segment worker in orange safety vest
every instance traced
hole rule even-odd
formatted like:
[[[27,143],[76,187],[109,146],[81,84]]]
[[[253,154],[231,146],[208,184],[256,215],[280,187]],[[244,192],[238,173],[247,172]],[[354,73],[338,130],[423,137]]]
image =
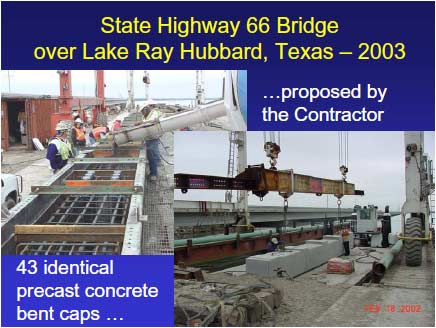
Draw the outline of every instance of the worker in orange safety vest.
[[[103,126],[101,127],[97,127],[92,130],[89,134],[91,144],[93,144],[101,139],[105,139],[109,131],[109,129],[107,126]]]
[[[73,146],[86,146],[86,141],[85,132],[83,128],[83,122],[81,118],[76,118],[74,121],[74,125],[72,129],[71,139],[72,139]]]
[[[350,254],[350,244],[349,246],[350,238],[350,233],[348,229],[346,228],[342,230],[342,236],[343,244],[345,252],[345,256],[349,256]]]

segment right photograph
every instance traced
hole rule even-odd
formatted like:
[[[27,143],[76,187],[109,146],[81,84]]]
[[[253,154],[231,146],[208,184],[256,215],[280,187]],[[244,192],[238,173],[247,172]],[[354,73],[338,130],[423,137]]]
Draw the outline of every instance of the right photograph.
[[[434,179],[435,131],[377,132],[340,131],[334,132],[257,132],[191,131],[174,133],[174,173],[175,183],[174,206],[174,326],[432,326],[434,322]]]

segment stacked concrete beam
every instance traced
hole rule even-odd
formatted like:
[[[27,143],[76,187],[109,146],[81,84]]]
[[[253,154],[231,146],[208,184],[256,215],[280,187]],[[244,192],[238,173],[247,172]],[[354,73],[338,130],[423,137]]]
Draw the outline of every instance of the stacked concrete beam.
[[[325,257],[323,258],[324,262],[326,262],[330,259],[341,255],[341,251],[339,249],[338,245],[340,246],[341,245],[339,241],[335,240],[324,239],[322,240],[309,240],[305,242],[308,244],[322,245],[322,253]]]
[[[306,264],[305,253],[300,250],[285,249],[285,252],[288,253],[286,270],[289,276],[294,277],[299,275],[305,272],[306,270]]]
[[[307,240],[305,244],[294,246],[286,246],[284,252],[276,252],[252,256],[246,259],[246,272],[268,277],[276,277],[278,269],[286,270],[289,276],[294,277],[313,269],[325,263],[332,258],[340,256],[345,252],[341,235],[327,235],[321,240]],[[354,247],[354,239],[352,234],[350,234],[350,248]]]
[[[289,246],[284,249],[287,250],[299,251],[303,253],[305,258],[305,272],[319,266],[325,262],[325,256],[322,245],[306,244],[308,243],[296,246]]]
[[[308,271],[325,263],[330,259],[342,255],[344,250],[341,236],[336,235],[324,236],[324,240],[309,240],[304,244],[296,246],[286,246],[284,252],[275,252],[248,257],[246,261],[246,272],[268,277],[276,277],[278,269],[285,270],[289,276],[294,277]]]
[[[335,256],[339,256],[343,254],[344,253],[343,242],[342,237],[339,235],[325,235],[323,238],[323,240],[331,240],[336,241],[335,247],[335,254],[338,254]]]
[[[247,273],[252,273],[267,277],[273,277],[277,276],[277,270],[286,270],[290,261],[287,260],[289,255],[285,252],[272,252],[265,254],[252,256],[246,259],[246,269]]]
[[[342,237],[339,235],[326,235],[322,238],[325,239],[335,239],[340,240],[341,246],[343,249],[343,244]],[[354,236],[353,232],[350,232],[349,237],[349,241],[350,249],[354,248]]]

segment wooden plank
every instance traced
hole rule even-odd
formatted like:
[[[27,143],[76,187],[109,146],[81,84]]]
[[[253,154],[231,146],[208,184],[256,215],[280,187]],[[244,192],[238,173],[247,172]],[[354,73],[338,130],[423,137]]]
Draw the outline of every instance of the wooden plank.
[[[94,171],[98,176],[98,174],[102,174],[107,173],[110,175],[112,175],[115,169],[101,169],[97,170],[91,170]],[[135,171],[137,170],[129,169],[121,169],[118,171],[122,171],[124,173],[128,172],[133,173],[137,172]],[[86,173],[90,170],[74,170],[74,173]]]
[[[192,273],[184,271],[176,270],[174,272],[174,278],[177,279],[181,279],[188,280],[193,279],[193,277]]]
[[[68,186],[74,187],[95,186],[102,186],[100,185],[107,186],[133,186],[134,184],[134,180],[65,180],[65,185]]]
[[[67,234],[71,233],[88,234],[120,234],[124,235],[125,231],[125,225],[15,225],[15,234]]]
[[[123,242],[125,231],[125,225],[94,225],[90,226],[72,225],[15,225],[15,239],[17,243],[24,242],[36,241],[47,242],[110,242]]]
[[[183,267],[176,265],[175,264],[174,269],[175,278],[182,279],[194,279],[198,281],[205,281],[202,270],[200,268],[188,267]]]
[[[15,239],[16,243],[29,242],[94,242],[98,243],[107,242],[115,242],[122,243],[124,239],[124,235],[116,234],[79,234],[73,233],[71,234],[64,234],[60,235],[50,234],[16,234]]]
[[[133,186],[135,185],[126,186],[98,185],[80,186],[52,185],[48,186],[43,185],[41,186],[31,186],[31,194],[69,194],[80,194],[78,195],[88,194],[139,194],[143,192],[143,186]]]

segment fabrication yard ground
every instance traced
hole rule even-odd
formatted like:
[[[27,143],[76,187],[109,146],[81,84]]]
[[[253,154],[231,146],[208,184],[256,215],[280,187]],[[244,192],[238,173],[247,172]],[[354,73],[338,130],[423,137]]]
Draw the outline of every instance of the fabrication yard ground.
[[[283,302],[276,311],[276,326],[283,326],[434,326],[435,319],[434,276],[434,249],[432,244],[424,246],[423,263],[421,267],[406,267],[402,253],[397,257],[396,261],[388,270],[380,284],[368,283],[359,283],[371,269],[374,258],[366,257],[365,248],[355,248],[350,252],[353,259],[360,259],[356,264],[356,272],[350,275],[332,274],[326,274],[326,264],[290,280],[283,278],[260,278],[254,275],[246,274],[244,266],[235,267],[220,272],[205,274],[206,281],[220,282],[225,284],[254,285],[265,282],[283,292]],[[380,259],[387,249],[378,249],[370,254]],[[271,326],[274,322],[267,316],[258,326]],[[183,288],[176,288],[175,296],[184,292]]]
[[[23,176],[23,186],[22,197],[23,199],[30,194],[32,185],[42,185],[52,174],[49,168],[49,164],[45,157],[46,155],[46,151],[28,151],[22,147],[18,147],[16,148],[12,148],[7,151],[2,153],[2,161],[1,172],[19,175]]]

